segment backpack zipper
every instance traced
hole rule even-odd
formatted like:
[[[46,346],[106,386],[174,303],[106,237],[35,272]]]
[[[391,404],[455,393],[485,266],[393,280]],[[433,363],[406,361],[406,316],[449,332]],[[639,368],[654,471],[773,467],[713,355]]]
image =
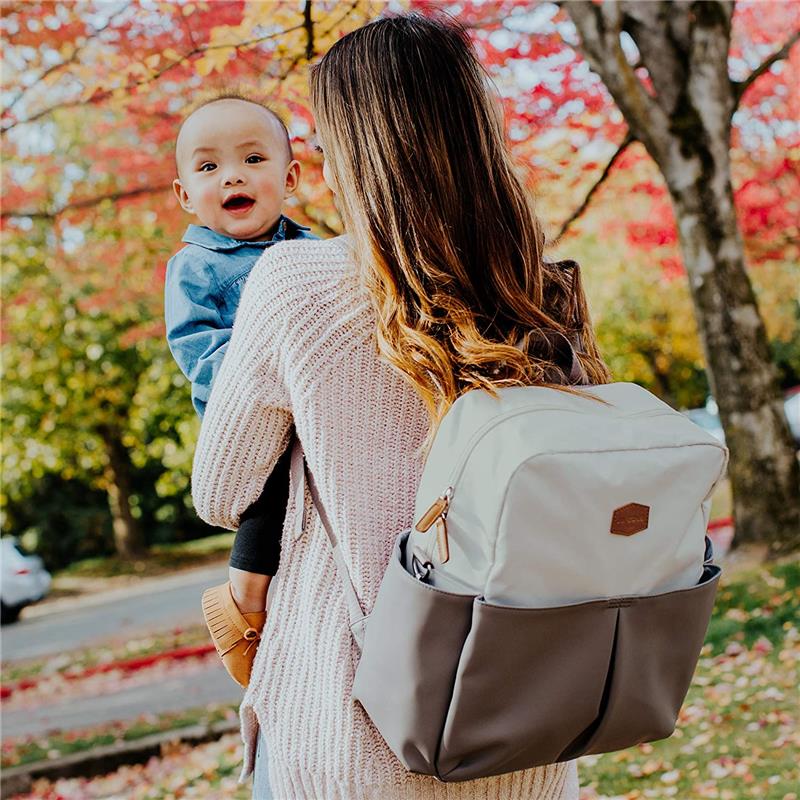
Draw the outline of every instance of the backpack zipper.
[[[446,523],[446,518],[452,493],[451,486],[436,500],[415,525],[416,530],[423,533],[427,532],[435,522],[437,530],[437,543],[441,563],[446,563],[449,559],[449,546]]]
[[[470,438],[460,459],[451,471],[447,488],[426,511],[415,526],[416,530],[425,533],[435,522],[437,527],[437,543],[441,563],[445,563],[449,558],[449,546],[446,522],[446,518],[457,481],[459,480],[469,457],[480,441],[492,428],[509,419],[523,414],[554,410],[571,413],[585,413],[576,409],[566,409],[561,406],[528,406],[511,410],[494,418],[479,428]],[[678,413],[673,410],[651,409],[620,415],[625,418],[657,416]],[[434,565],[429,561],[432,553],[429,548],[426,552],[428,558],[424,564],[427,574]]]
[[[448,484],[448,489],[451,499],[455,485],[460,478],[467,461],[472,452],[477,446],[480,440],[496,425],[516,416],[528,413],[535,413],[539,411],[545,411],[556,410],[569,413],[586,413],[577,409],[566,409],[561,406],[529,406],[510,411],[497,417],[477,430],[470,439],[460,460],[451,472]],[[628,414],[618,415],[626,419],[633,417],[655,416],[679,413],[672,410],[651,409]]]

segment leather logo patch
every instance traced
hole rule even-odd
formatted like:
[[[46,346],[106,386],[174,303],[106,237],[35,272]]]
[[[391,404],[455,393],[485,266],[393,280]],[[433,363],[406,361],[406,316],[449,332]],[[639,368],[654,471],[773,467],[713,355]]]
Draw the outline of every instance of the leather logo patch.
[[[619,535],[630,536],[646,529],[649,523],[649,506],[636,503],[629,503],[614,510],[611,522],[610,533]]]

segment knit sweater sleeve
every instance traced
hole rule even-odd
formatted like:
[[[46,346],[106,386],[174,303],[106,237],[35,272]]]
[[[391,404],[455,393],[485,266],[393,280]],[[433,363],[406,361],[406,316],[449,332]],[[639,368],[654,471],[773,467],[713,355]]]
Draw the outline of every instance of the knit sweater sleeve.
[[[237,313],[228,349],[212,389],[195,452],[192,477],[192,495],[197,515],[210,524],[229,529],[237,529],[242,514],[259,496],[278,459],[288,446],[293,421],[290,396],[285,377],[284,341],[288,320],[297,313],[297,289],[287,252],[292,242],[269,248],[254,267],[245,286]]]

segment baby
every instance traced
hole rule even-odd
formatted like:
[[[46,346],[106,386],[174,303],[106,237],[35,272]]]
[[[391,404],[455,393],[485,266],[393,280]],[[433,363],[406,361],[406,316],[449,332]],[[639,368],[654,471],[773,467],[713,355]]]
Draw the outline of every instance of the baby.
[[[182,208],[199,219],[201,225],[190,224],[182,240],[187,245],[168,261],[165,289],[166,340],[177,363],[191,383],[192,402],[201,418],[231,335],[234,318],[245,282],[254,264],[267,247],[286,239],[313,238],[305,228],[281,214],[283,203],[297,188],[301,166],[293,157],[289,135],[281,119],[265,105],[237,94],[224,94],[199,106],[183,122],[176,141],[177,176],[172,185]],[[264,596],[271,576],[278,570],[282,526],[288,498],[289,451],[281,457],[261,496],[244,514],[231,552],[228,583],[205,590],[202,609],[215,646],[231,676],[243,687],[248,683],[256,643],[266,618]]]

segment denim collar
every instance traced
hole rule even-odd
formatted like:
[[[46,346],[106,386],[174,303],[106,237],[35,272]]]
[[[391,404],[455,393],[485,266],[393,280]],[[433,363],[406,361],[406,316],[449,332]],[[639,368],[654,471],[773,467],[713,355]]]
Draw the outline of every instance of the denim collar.
[[[277,230],[271,239],[258,241],[241,240],[218,233],[204,226],[190,224],[187,229],[182,240],[184,243],[197,245],[213,251],[229,251],[243,246],[266,247],[274,243],[295,238],[298,231],[311,229],[299,224],[281,214]]]

